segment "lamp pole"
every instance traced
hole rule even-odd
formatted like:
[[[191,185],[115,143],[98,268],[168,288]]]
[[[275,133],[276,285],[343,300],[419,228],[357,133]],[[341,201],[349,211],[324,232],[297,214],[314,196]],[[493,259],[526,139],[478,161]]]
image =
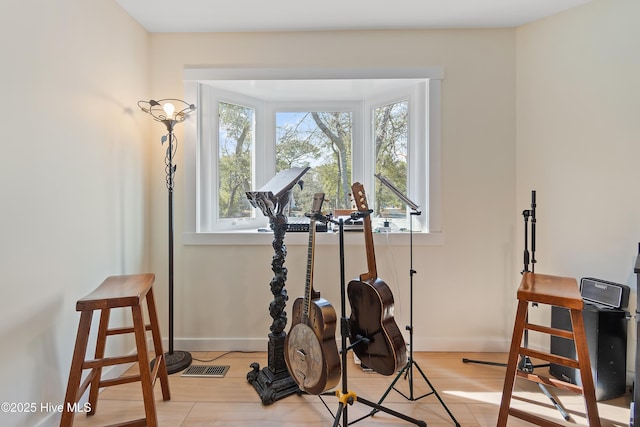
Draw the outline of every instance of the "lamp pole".
[[[190,112],[194,111],[196,107],[183,101],[175,99],[141,101],[137,103],[143,111],[150,114],[155,120],[163,123],[169,133],[161,138],[162,143],[168,140],[168,144],[165,157],[166,184],[168,192],[168,262],[169,324],[169,351],[164,355],[167,372],[171,374],[182,371],[191,365],[192,357],[190,353],[183,351],[174,351],[174,241],[173,218],[173,194],[176,166],[173,162],[175,153],[177,149],[177,140],[174,133],[174,126],[183,121]],[[180,104],[182,108],[176,113],[174,102]]]
[[[173,199],[174,177],[173,154],[174,147],[173,136],[173,121],[166,120],[168,135],[167,159],[168,161],[167,168],[168,210],[168,261],[169,317],[169,350],[167,360],[167,366],[171,365],[169,358],[174,358],[174,287],[174,241],[173,218]]]

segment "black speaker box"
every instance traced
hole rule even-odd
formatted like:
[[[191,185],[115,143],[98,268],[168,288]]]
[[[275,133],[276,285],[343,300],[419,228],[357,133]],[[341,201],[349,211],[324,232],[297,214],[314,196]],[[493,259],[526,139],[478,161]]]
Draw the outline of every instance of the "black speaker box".
[[[624,395],[626,391],[627,324],[629,315],[627,311],[585,303],[583,314],[586,336],[595,388],[597,401],[606,400]],[[550,353],[575,359],[576,355],[574,341],[559,337],[551,336]],[[579,370],[552,363],[550,367],[550,372],[554,377],[574,384],[581,385]],[[552,306],[551,327],[572,331],[570,315],[568,309]]]
[[[582,278],[580,282],[580,291],[584,300],[592,303],[614,308],[619,308],[623,309],[627,307],[629,298],[630,290],[628,286],[593,278]]]

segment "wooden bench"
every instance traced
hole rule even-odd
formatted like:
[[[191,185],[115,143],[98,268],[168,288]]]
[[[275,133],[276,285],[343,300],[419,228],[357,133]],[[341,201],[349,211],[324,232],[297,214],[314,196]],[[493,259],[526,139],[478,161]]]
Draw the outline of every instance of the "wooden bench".
[[[118,426],[147,426],[154,427],[158,425],[153,389],[156,379],[160,378],[163,400],[170,400],[170,395],[167,370],[162,349],[161,338],[156,311],[152,285],[155,279],[154,274],[141,274],[137,275],[117,276],[109,277],[89,295],[77,301],[76,310],[81,313],[60,425],[62,427],[72,427],[75,412],[74,407],[89,387],[88,402],[90,406],[87,415],[94,415],[97,408],[99,388],[139,381],[141,383],[145,413],[145,418],[118,424]],[[109,336],[134,333],[137,353],[133,355],[113,357],[105,357],[106,338]],[[140,374],[101,380],[102,367],[136,362],[138,362]],[[111,309],[131,307],[133,326],[108,329]],[[94,360],[85,360],[93,315],[98,309],[101,313],[97,336]],[[151,331],[155,356],[152,370],[150,366],[147,346],[146,331]],[[149,324],[145,324],[142,303],[146,299]],[[86,369],[89,373],[81,384],[82,376]]]
[[[600,423],[582,313],[584,303],[575,279],[525,272],[517,293],[518,305],[509,355],[497,427],[506,426],[508,416],[511,415],[537,425],[546,426],[559,426],[563,425],[521,410],[511,407],[511,399],[516,376],[530,381],[571,391],[583,395],[585,400],[587,417],[590,427],[600,427]],[[522,340],[525,329],[573,340],[576,348],[577,360],[527,348],[522,346]],[[517,369],[520,356],[526,356],[577,369],[580,371],[582,386],[543,376]],[[572,324],[572,331],[565,330],[529,323],[528,318],[528,303],[543,304],[567,308],[570,313]]]

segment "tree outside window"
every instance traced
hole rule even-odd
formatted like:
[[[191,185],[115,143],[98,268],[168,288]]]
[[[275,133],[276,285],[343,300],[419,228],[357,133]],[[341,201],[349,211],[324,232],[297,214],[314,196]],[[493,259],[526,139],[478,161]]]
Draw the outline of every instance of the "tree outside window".
[[[311,168],[303,178],[304,183],[302,188],[294,190],[290,208],[289,216],[301,216],[310,211],[313,195],[318,192],[325,192],[325,203],[322,208],[326,211],[332,211],[336,209],[349,209],[350,203],[352,132],[352,114],[348,112],[277,112],[276,117],[276,172],[290,168],[311,166]]]
[[[374,108],[375,169],[376,174],[381,174],[391,181],[402,194],[408,194],[407,189],[408,118],[408,101],[403,101]],[[405,204],[385,186],[376,180],[375,185],[375,207],[374,216],[385,218],[405,218],[407,213]]]
[[[252,161],[254,146],[254,110],[247,107],[221,102],[218,109],[219,120],[218,185],[219,183],[218,202],[219,217],[224,219],[250,217],[254,214],[245,193],[251,190],[253,168]]]
[[[325,193],[324,212],[354,209],[350,186],[357,181],[364,185],[372,215],[373,227],[380,227],[389,219],[391,231],[406,231],[411,223],[416,231],[428,233],[432,224],[439,230],[440,213],[432,208],[440,201],[439,186],[439,126],[431,127],[429,120],[439,123],[440,70],[415,70],[415,74],[434,75],[435,79],[417,77],[318,79],[231,79],[222,71],[223,78],[199,81],[201,74],[188,85],[191,95],[199,99],[198,120],[193,129],[197,142],[185,158],[196,166],[187,182],[191,192],[188,201],[194,208],[187,217],[189,228],[197,234],[243,232],[265,228],[265,216],[251,206],[245,194],[259,188],[278,172],[294,167],[310,167],[303,177],[304,186],[294,186],[285,214],[291,217],[302,217],[310,211],[314,193]],[[412,216],[402,201],[373,175],[383,174],[396,188],[425,209],[428,215]]]
[[[299,217],[310,211],[313,195],[318,192],[325,192],[325,211],[352,208],[351,194],[352,113],[347,111],[307,111],[303,112],[277,112],[275,117],[276,125],[276,172],[294,167],[312,167],[303,178],[303,185],[295,188],[290,202],[288,216]],[[221,102],[219,106],[219,172],[218,176],[219,192],[219,218],[228,219],[250,217],[253,212],[245,195],[245,191],[251,191],[253,168],[254,133],[255,112],[252,108]],[[407,192],[408,101],[401,101],[373,108],[373,130],[375,149],[375,172],[386,176],[403,194]],[[406,218],[406,206],[384,186],[377,181],[369,204],[375,208],[374,218]]]

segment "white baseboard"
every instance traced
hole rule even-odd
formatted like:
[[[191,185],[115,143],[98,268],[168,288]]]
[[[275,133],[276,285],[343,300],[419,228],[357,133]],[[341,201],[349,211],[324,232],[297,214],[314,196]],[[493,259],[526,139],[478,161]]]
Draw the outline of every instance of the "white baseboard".
[[[174,350],[189,351],[242,351],[246,352],[263,351],[267,351],[268,345],[268,337],[263,338],[184,338],[174,339]],[[166,352],[169,348],[168,339],[163,338],[163,348]]]
[[[510,347],[510,341],[499,338],[492,339],[446,338],[441,337],[433,338],[419,338],[414,336],[414,351],[450,352],[508,352]]]
[[[414,337],[414,351],[459,352],[508,352],[510,345],[509,341],[502,339],[470,339],[466,338],[462,339],[450,338],[418,338]],[[267,351],[268,345],[268,337],[262,338],[180,338],[174,340],[174,350],[191,351]],[[166,352],[168,348],[168,340],[163,338],[163,347]],[[340,338],[336,337],[338,341],[340,347]]]

